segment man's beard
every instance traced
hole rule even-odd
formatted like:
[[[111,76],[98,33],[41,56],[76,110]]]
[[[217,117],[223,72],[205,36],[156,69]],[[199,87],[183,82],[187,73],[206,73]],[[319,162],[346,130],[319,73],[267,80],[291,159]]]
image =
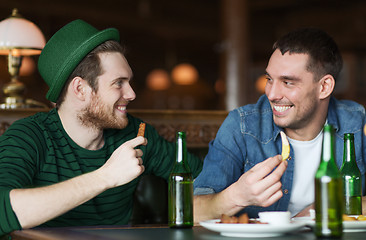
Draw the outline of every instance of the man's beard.
[[[301,111],[296,113],[296,117],[295,119],[291,119],[291,121],[283,123],[276,121],[275,117],[274,115],[274,120],[275,124],[279,126],[279,127],[292,129],[294,130],[303,128],[307,126],[314,118],[317,113],[318,107],[316,102],[310,99],[312,99],[313,98],[309,97],[310,100],[306,106],[302,106],[302,107]]]
[[[125,115],[122,119],[116,116],[114,106],[111,108],[104,103],[96,93],[92,98],[90,105],[86,107],[78,113],[78,118],[82,124],[87,127],[94,128],[99,130],[108,129],[106,128],[122,129],[126,127],[128,123],[128,119]]]

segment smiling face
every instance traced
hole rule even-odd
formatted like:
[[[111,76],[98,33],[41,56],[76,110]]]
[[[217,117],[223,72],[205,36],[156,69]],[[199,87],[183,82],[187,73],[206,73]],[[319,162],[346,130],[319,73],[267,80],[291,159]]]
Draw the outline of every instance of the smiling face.
[[[127,126],[128,120],[126,114],[126,108],[129,102],[135,99],[136,95],[131,86],[130,81],[132,77],[132,71],[127,61],[123,55],[117,52],[111,53],[103,53],[99,54],[103,71],[101,75],[98,78],[98,88],[97,92],[92,91],[89,105],[80,112],[79,117],[83,125],[99,129],[112,128],[122,129]]]
[[[266,70],[268,79],[265,89],[265,92],[270,102],[273,112],[273,119],[276,125],[289,130],[308,130],[319,124],[317,115],[324,110],[319,107],[320,103],[319,93],[321,85],[317,78],[314,81],[314,75],[307,70],[308,54],[299,54],[286,52],[283,56],[279,49],[275,50],[270,59]]]

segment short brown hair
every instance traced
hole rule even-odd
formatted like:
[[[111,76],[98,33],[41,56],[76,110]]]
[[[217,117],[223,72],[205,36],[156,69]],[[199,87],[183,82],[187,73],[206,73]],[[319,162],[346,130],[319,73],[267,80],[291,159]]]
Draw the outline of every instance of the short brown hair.
[[[283,55],[287,52],[291,53],[309,54],[309,60],[306,69],[314,74],[314,80],[318,80],[327,74],[331,74],[335,80],[338,76],[343,66],[343,60],[337,45],[333,39],[325,32],[319,29],[313,28],[302,28],[289,32],[278,40],[273,46],[273,50],[279,49]]]

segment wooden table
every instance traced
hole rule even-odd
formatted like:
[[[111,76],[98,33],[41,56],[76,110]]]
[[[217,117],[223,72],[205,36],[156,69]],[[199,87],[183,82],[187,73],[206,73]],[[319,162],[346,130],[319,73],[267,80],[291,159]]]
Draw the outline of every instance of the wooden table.
[[[316,238],[312,231],[308,230],[278,237],[268,238],[240,238],[226,237],[222,236],[218,233],[208,230],[200,226],[196,226],[191,229],[171,229],[165,226],[146,226],[140,227],[118,226],[108,227],[105,226],[101,227],[76,227],[54,228],[38,228],[26,230],[15,231],[10,234],[11,239],[18,240],[65,240],[63,239],[72,240],[121,240],[125,239],[132,240],[192,240],[196,239],[205,240],[221,240],[256,239],[265,239],[302,240],[315,240]],[[349,240],[366,239],[366,232],[357,232],[353,233],[345,233],[342,240]]]

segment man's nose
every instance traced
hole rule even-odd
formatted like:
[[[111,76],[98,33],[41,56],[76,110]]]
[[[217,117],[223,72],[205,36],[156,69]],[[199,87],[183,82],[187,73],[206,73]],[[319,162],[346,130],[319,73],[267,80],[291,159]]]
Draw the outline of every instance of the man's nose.
[[[271,83],[267,83],[265,90],[266,94],[268,99],[272,101],[273,100],[280,99],[282,96],[282,90],[278,81],[274,81]]]
[[[125,88],[122,90],[124,91],[123,94],[124,99],[128,100],[129,101],[133,101],[136,97],[136,95],[130,84],[127,84]]]

